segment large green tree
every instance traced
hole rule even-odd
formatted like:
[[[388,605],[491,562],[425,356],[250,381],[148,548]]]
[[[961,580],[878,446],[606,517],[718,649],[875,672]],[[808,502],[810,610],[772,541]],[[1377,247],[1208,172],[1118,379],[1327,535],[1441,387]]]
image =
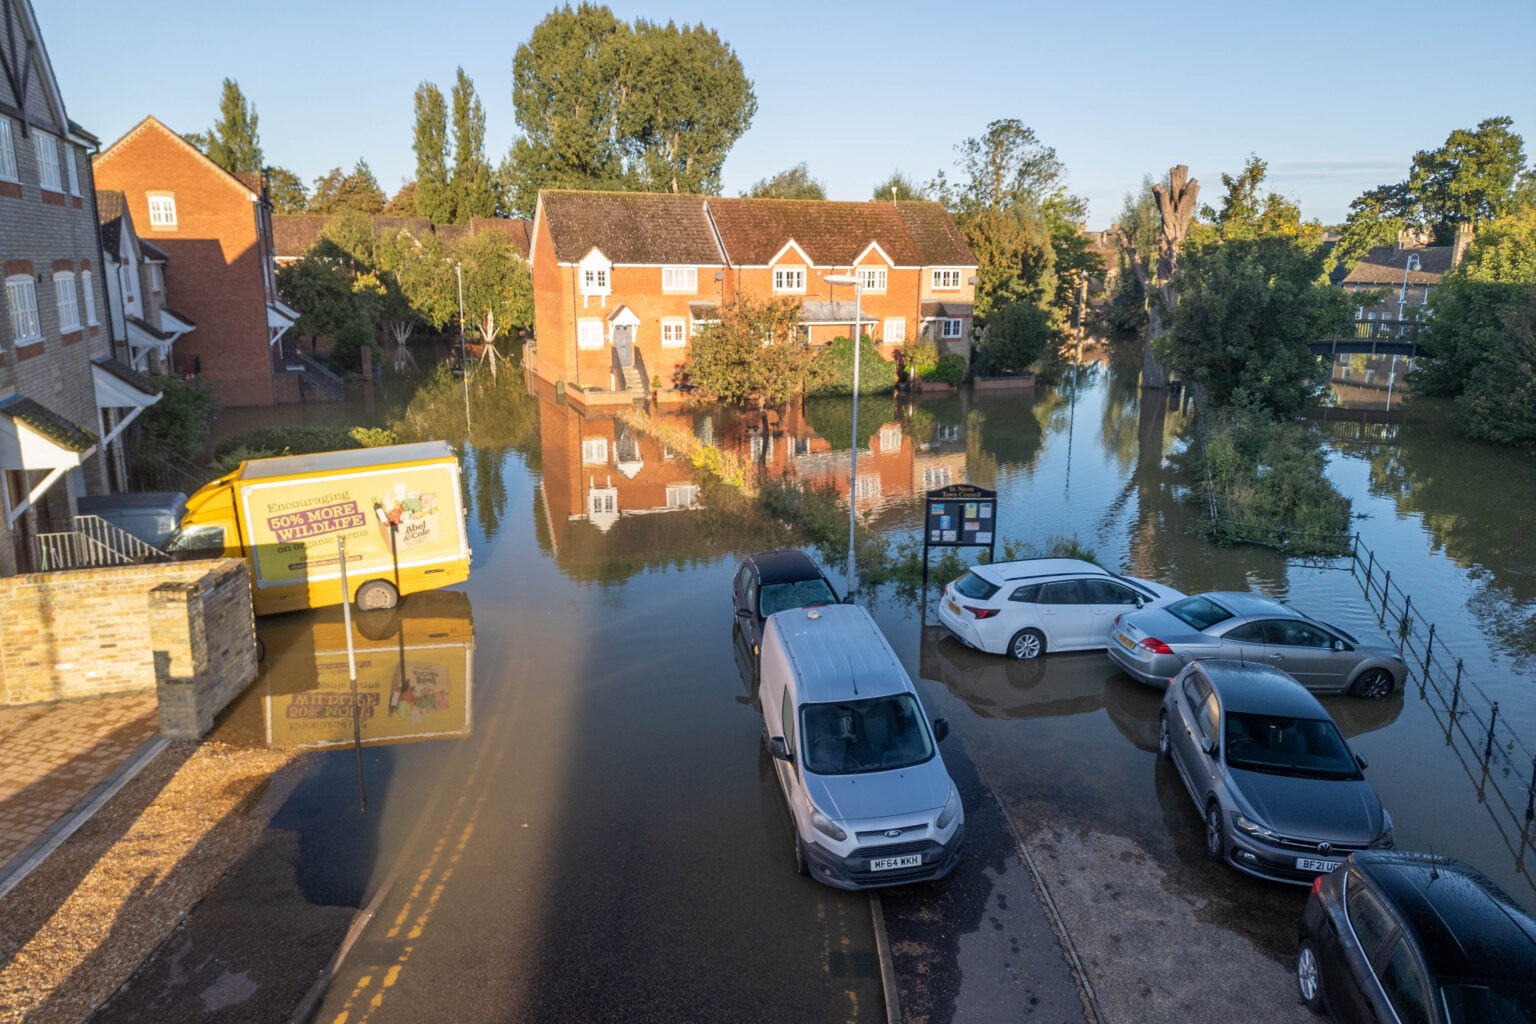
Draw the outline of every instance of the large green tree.
[[[453,92],[453,141],[454,153],[453,172],[449,183],[454,223],[468,223],[472,218],[493,217],[496,207],[492,170],[484,155],[485,115],[483,107],[475,92],[473,83],[460,66],[457,70]]]
[[[718,194],[724,158],[756,114],[756,98],[736,53],[712,30],[637,20],[632,26],[616,18],[606,6],[583,3],[574,9],[568,5],[546,16],[513,55],[513,101],[520,133],[500,173],[507,187],[510,210],[531,214],[540,188],[628,189]]]
[[[495,344],[504,333],[532,326],[534,312],[531,273],[509,236],[497,230],[487,230],[460,238],[447,253],[463,273],[463,304],[466,333],[490,346],[487,351],[494,360]]]
[[[306,210],[308,202],[308,190],[302,180],[294,172],[282,167],[271,167],[266,169],[269,195],[273,205],[273,212],[280,214],[303,214]]]
[[[1192,226],[1191,241],[1200,242],[1211,234],[1224,241],[1244,240],[1267,236],[1296,238],[1309,245],[1319,243],[1322,237],[1322,225],[1316,221],[1303,221],[1299,205],[1276,192],[1265,192],[1263,188],[1268,164],[1255,155],[1249,157],[1239,175],[1222,174],[1221,179],[1226,189],[1219,209],[1206,206],[1201,209],[1202,222]]]
[[[246,99],[235,80],[224,78],[220,103],[220,117],[206,135],[206,152],[210,159],[233,174],[259,174],[264,167],[263,155],[258,136],[258,118],[253,105]]]
[[[705,324],[690,345],[690,358],[685,370],[689,381],[703,395],[728,404],[744,404],[754,399],[759,408],[778,407],[804,392],[811,380],[815,357],[799,324],[799,303],[791,299],[760,301],[740,294],[721,307],[718,321]]]
[[[931,195],[927,186],[916,182],[908,175],[898,169],[887,178],[874,187],[872,199],[878,201],[913,201],[930,199]]]
[[[447,155],[448,135],[447,108],[443,95],[436,85],[430,82],[421,82],[414,95],[415,119],[413,145],[416,161],[415,213],[437,223],[452,223],[452,202],[448,190],[449,176]]]
[[[749,198],[802,199],[823,200],[827,198],[824,184],[810,174],[807,164],[802,161],[793,167],[757,181],[742,195]]]
[[[380,213],[384,207],[385,197],[366,160],[360,158],[350,173],[337,166],[317,179],[307,209],[310,214],[334,214],[350,211],[372,215]]]
[[[1281,235],[1194,244],[1184,251],[1176,277],[1178,303],[1171,311],[1167,330],[1158,340],[1159,355],[1174,369],[1199,386],[1204,399],[1216,406],[1239,406],[1285,416],[1296,414],[1319,389],[1320,360],[1308,350],[1310,340],[1344,330],[1353,315],[1352,299],[1340,289],[1329,287],[1323,275],[1324,258],[1321,249]]]

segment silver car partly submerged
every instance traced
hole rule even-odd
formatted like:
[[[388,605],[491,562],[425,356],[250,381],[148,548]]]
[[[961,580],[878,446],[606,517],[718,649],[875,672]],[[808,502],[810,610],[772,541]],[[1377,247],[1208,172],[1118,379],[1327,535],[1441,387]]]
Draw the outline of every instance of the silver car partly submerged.
[[[1191,660],[1210,658],[1232,659],[1280,668],[1309,690],[1320,693],[1349,693],[1357,697],[1384,698],[1402,686],[1408,667],[1393,645],[1383,637],[1361,637],[1310,617],[1273,598],[1246,592],[1225,591],[1200,594],[1159,606],[1127,612],[1117,617],[1110,631],[1107,652],[1113,662],[1136,680],[1162,688]]]

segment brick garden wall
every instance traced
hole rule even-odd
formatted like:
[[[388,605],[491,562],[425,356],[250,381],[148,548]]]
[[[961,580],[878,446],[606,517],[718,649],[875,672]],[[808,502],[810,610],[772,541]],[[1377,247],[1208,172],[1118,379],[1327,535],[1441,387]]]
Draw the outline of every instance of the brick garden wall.
[[[257,667],[249,569],[243,560],[216,560],[25,575],[0,580],[0,674],[0,704],[27,704],[159,689],[163,733],[175,736],[201,736],[218,712],[255,678]]]

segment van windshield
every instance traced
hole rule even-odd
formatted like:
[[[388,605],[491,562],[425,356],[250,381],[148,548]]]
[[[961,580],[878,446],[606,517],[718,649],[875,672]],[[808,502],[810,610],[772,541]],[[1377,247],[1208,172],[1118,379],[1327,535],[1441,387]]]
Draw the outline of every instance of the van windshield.
[[[801,747],[805,770],[819,774],[848,774],[890,770],[924,762],[934,755],[931,734],[922,719],[921,709],[913,695],[904,693],[868,699],[805,705],[801,711]]]

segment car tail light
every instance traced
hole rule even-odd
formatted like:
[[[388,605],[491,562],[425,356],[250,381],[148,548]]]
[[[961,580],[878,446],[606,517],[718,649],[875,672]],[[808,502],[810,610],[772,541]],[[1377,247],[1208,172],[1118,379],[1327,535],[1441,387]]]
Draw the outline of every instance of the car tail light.
[[[1172,649],[1164,642],[1156,638],[1148,637],[1140,642],[1139,646],[1143,647],[1155,654],[1173,654]]]
[[[1000,610],[989,608],[984,608],[969,606],[962,606],[978,620],[982,620],[990,618],[998,614]]]
[[[1113,626],[1117,627],[1120,626],[1123,615],[1123,614],[1117,614],[1113,621]]]

